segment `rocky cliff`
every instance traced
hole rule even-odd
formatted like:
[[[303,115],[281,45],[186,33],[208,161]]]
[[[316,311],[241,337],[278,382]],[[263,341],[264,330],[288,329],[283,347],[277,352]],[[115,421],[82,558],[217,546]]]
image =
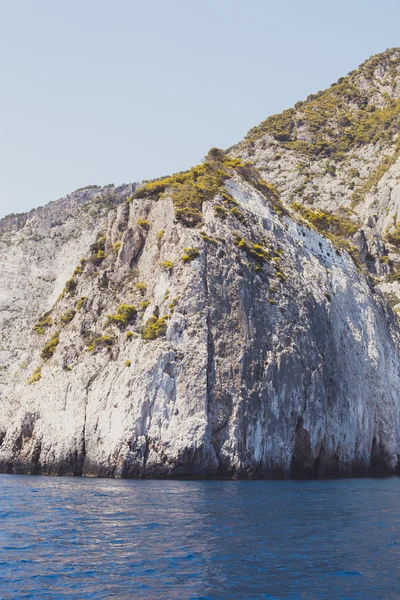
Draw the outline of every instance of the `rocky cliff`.
[[[399,472],[400,468],[400,331],[396,314],[398,275],[398,174],[400,163],[397,153],[400,51],[393,50],[371,60],[335,85],[254,129],[245,140],[227,153],[213,149],[202,164],[189,171],[145,184],[82,190],[26,215],[14,215],[0,221],[0,301],[1,359],[0,464],[1,472],[148,477],[267,477],[328,476]]]

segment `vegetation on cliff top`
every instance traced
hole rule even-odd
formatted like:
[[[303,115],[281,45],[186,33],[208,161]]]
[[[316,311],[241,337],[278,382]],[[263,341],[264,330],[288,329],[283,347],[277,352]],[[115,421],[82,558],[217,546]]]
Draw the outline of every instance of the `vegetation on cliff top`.
[[[143,187],[137,190],[133,198],[139,198],[160,197],[166,190],[170,191],[175,213],[176,219],[186,226],[191,227],[199,225],[203,222],[202,208],[205,201],[210,200],[222,189],[225,181],[237,173],[248,181],[269,198],[277,210],[284,211],[283,207],[279,202],[277,193],[272,186],[262,180],[256,169],[249,164],[244,164],[239,158],[233,158],[220,149],[212,148],[207,155],[204,162],[186,172],[182,172],[162,179],[146,183]],[[224,198],[228,198],[227,192],[223,190]]]
[[[359,225],[345,214],[333,214],[326,211],[318,210],[313,210],[295,201],[291,206],[299,214],[319,232],[333,242],[335,246],[348,252],[357,266],[359,266],[359,253],[357,247],[351,243],[351,238],[359,230]]]
[[[387,85],[394,85],[400,64],[400,54],[396,49],[372,58],[364,63],[359,69],[340,79],[328,89],[311,95],[303,102],[299,102],[292,108],[270,117],[249,131],[241,145],[248,146],[267,134],[271,136],[285,147],[309,158],[328,157],[338,160],[342,159],[345,153],[357,147],[372,143],[391,143],[400,130],[400,100],[392,99],[387,95],[385,106],[377,106],[370,91],[360,84],[360,80],[372,81],[376,70],[381,64],[385,63]],[[298,137],[300,128],[307,135]]]

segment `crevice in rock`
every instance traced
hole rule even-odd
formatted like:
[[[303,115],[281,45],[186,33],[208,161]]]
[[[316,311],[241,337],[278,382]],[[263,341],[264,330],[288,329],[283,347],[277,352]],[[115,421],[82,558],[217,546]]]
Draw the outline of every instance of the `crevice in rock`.
[[[308,431],[304,426],[303,417],[300,415],[297,422],[295,432],[295,439],[291,462],[290,469],[290,478],[296,478],[309,477],[313,474],[315,463],[313,455],[310,436]]]
[[[210,403],[212,382],[211,381],[211,374],[214,358],[214,346],[211,328],[210,305],[208,277],[207,248],[205,245],[204,259],[205,263],[204,274],[205,296],[206,308],[207,312],[206,315],[207,337],[207,356],[206,389],[206,397],[207,405],[206,410],[208,415]]]
[[[383,445],[377,440],[375,435],[372,442],[370,458],[370,464],[369,471],[371,475],[376,475],[380,476],[389,474],[391,471],[390,462],[390,458],[387,454],[387,452]]]
[[[318,478],[320,473],[321,460],[323,453],[323,448],[322,444],[320,450],[314,461],[311,474],[313,478]]]
[[[220,458],[218,450],[218,446],[214,438],[214,433],[210,424],[211,408],[214,391],[213,379],[214,373],[214,360],[215,350],[212,332],[211,317],[210,294],[208,279],[208,266],[207,245],[205,245],[204,260],[204,286],[205,290],[206,314],[207,340],[207,355],[206,378],[206,407],[205,411],[207,416],[207,430],[209,438],[209,442],[214,451],[215,457],[218,462],[217,469],[220,467]]]
[[[146,477],[146,473],[147,463],[150,451],[150,448],[149,439],[147,435],[145,437],[145,442],[146,446],[143,459],[143,475],[144,479]]]
[[[95,374],[89,378],[88,383],[87,381],[85,392],[86,392],[84,406],[84,413],[82,429],[81,438],[81,445],[80,449],[75,453],[75,459],[74,476],[82,476],[83,474],[86,456],[86,428],[87,414],[88,396],[90,388],[97,375]]]

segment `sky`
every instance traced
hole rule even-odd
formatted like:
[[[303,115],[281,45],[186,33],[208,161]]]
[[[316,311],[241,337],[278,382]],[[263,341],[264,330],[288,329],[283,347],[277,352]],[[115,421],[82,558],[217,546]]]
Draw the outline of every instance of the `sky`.
[[[330,2],[318,0],[201,0],[69,0],[65,2],[50,0],[0,0],[0,216],[23,212],[57,199],[78,188],[92,184],[127,183],[161,176],[189,168],[199,163],[211,146],[226,148],[241,140],[249,129],[269,116],[326,87],[355,68],[370,56],[399,44],[400,1],[392,0],[373,2],[351,0]]]

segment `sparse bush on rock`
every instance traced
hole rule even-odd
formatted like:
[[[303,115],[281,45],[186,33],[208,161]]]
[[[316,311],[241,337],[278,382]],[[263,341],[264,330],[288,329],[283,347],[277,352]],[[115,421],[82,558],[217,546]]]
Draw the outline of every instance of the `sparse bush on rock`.
[[[165,315],[160,318],[153,316],[148,319],[144,325],[142,331],[142,338],[146,340],[153,340],[161,336],[165,335],[167,328],[167,320],[169,316]]]

